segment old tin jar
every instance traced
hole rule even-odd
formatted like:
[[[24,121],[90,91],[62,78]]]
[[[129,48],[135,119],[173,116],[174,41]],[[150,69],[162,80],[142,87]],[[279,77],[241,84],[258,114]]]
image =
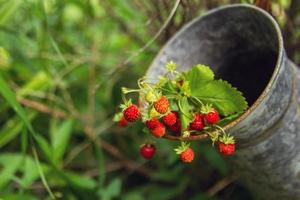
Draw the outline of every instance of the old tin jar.
[[[155,79],[160,74],[164,73],[164,65],[170,60],[175,61],[178,65],[179,70],[184,70],[191,66],[199,63],[211,66],[218,78],[225,79],[244,93],[250,106],[248,110],[240,117],[224,128],[237,138],[237,152],[231,159],[235,170],[239,174],[240,180],[244,182],[258,199],[264,199],[293,200],[300,199],[300,113],[299,109],[300,95],[300,72],[292,62],[286,57],[280,28],[274,19],[266,12],[253,6],[242,4],[238,4],[219,8],[211,11],[187,24],[173,37],[167,43],[158,54],[147,72],[148,78]]]

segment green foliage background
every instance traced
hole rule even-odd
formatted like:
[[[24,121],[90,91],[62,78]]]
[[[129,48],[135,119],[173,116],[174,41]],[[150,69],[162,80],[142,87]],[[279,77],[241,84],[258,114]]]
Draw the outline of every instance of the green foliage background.
[[[156,141],[159,152],[151,162],[145,162],[139,155],[139,145],[144,142],[145,136],[140,125],[134,125],[127,129],[121,129],[111,121],[120,101],[120,86],[133,86],[138,78],[144,74],[152,60],[163,44],[186,22],[212,8],[231,3],[254,3],[246,0],[182,0],[175,15],[159,37],[144,50],[139,51],[156,34],[168,17],[176,1],[168,0],[27,0],[0,0],[0,94],[0,126],[0,198],[7,200],[62,199],[93,199],[153,200],[182,199],[200,200],[219,199],[252,199],[251,195],[236,179],[226,162],[210,145],[196,142],[192,144],[198,155],[193,165],[185,165],[179,162],[172,149],[178,143],[165,140]],[[299,24],[299,0],[281,0],[272,2],[272,12],[282,27],[286,42],[286,48],[289,55],[296,63],[300,63],[299,42],[300,33]],[[218,185],[222,185],[220,189],[216,189]]]

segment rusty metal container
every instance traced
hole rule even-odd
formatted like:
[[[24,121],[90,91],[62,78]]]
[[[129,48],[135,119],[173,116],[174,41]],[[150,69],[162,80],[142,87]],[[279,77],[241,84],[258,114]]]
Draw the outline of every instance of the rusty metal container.
[[[236,137],[237,143],[237,152],[230,160],[241,181],[245,183],[258,199],[279,200],[295,200],[300,199],[300,113],[299,109],[300,97],[300,72],[292,62],[286,57],[280,28],[274,19],[266,12],[254,6],[243,4],[238,4],[215,9],[194,20],[182,28],[161,50],[154,60],[147,73],[148,78],[155,79],[160,74],[164,73],[164,65],[170,60],[176,61],[180,71],[199,63],[211,66],[218,78],[225,79],[244,93],[250,107],[243,115],[225,127],[227,131]]]

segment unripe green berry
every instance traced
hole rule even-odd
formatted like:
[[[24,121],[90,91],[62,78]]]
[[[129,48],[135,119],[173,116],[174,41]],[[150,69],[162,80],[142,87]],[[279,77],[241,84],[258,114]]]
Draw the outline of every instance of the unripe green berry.
[[[145,97],[145,98],[148,103],[152,103],[156,101],[156,99],[157,99],[155,94],[151,91],[149,91],[149,93],[148,91]]]
[[[157,112],[155,108],[151,108],[150,113],[150,118],[159,117],[161,116],[161,114]]]

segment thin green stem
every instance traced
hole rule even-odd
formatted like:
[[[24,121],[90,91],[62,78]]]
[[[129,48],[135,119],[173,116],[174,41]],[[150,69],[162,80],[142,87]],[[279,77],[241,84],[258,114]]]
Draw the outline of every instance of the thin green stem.
[[[127,100],[124,94],[123,92],[121,96],[124,103],[125,105],[127,102]]]
[[[143,87],[141,83],[143,81],[144,77],[143,77],[139,79],[138,79],[137,83],[140,89],[144,88]]]
[[[50,196],[50,198],[55,200],[56,199],[49,186],[47,181],[45,177],[45,175],[42,168],[41,167],[41,166],[37,153],[35,146],[33,145],[32,149],[33,151],[34,159],[36,163],[38,170],[40,176],[43,184],[45,187],[47,191]]]
[[[201,100],[194,96],[191,97],[197,101],[197,102],[201,104],[201,106],[204,106],[204,104]]]
[[[125,92],[124,93],[126,94],[131,93],[138,92],[142,91],[139,89],[130,89]]]
[[[193,119],[185,113],[182,108],[180,101],[178,101],[178,106],[180,110],[183,114],[184,115],[188,118],[191,119]]]
[[[221,130],[223,134],[226,134],[225,130],[223,128],[218,125],[213,125],[216,127],[220,130]]]
[[[172,94],[176,94],[178,93],[171,91],[173,90],[169,90],[164,88],[160,88],[161,90],[172,93]]]

